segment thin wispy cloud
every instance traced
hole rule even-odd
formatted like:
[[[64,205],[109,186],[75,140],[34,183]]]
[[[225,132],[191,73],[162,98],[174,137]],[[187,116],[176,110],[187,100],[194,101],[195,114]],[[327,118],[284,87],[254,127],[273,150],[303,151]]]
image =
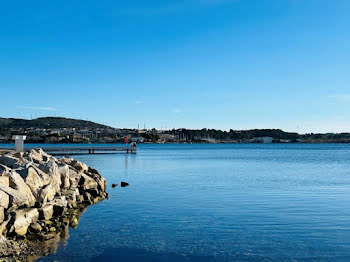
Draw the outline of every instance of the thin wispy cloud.
[[[56,109],[52,107],[42,107],[26,106],[17,106],[17,108],[22,109],[38,110],[45,111],[56,111]]]
[[[135,101],[135,104],[144,104],[144,101]]]
[[[350,102],[350,94],[333,94],[335,95],[330,95],[329,98],[331,98],[333,100],[341,102]]]

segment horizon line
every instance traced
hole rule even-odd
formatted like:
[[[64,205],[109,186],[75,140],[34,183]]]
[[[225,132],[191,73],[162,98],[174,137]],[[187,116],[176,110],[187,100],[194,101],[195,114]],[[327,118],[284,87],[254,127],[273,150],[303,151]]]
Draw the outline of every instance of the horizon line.
[[[198,128],[188,128],[184,127],[165,129],[159,128],[161,129],[153,128],[155,127],[149,128],[143,128],[121,127],[117,127],[107,124],[90,120],[87,117],[86,119],[80,118],[75,118],[60,116],[40,116],[42,117],[30,118],[31,119],[27,118],[5,117],[0,117],[0,118],[7,119],[25,120],[30,121],[46,118],[60,118],[81,121],[86,121],[116,129],[145,130],[150,130],[155,129],[158,131],[167,131],[184,129],[189,130],[204,130],[202,129],[230,132],[231,130],[237,132],[243,131],[262,130],[280,130],[286,133],[292,133],[300,135],[313,134],[345,134],[350,133],[350,131],[336,132],[313,132],[301,133],[293,131],[287,131],[281,128],[257,128],[241,129],[237,129],[229,128],[231,129],[210,128],[206,127]]]

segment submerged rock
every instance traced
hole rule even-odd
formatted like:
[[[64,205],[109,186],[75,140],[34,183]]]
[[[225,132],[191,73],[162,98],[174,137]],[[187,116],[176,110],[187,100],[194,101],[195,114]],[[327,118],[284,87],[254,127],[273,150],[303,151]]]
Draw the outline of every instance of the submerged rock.
[[[112,186],[112,188],[118,187],[116,186],[118,185],[114,183],[110,186]]]
[[[69,226],[76,227],[78,223],[78,219],[82,211],[87,205],[95,203],[107,197],[106,188],[106,180],[95,170],[77,160],[70,158],[57,159],[47,154],[41,148],[20,153],[7,153],[0,156],[0,260],[12,261],[20,258],[19,252],[22,258],[31,249],[26,242],[20,242],[25,239],[29,240],[38,239],[46,240],[54,238]]]

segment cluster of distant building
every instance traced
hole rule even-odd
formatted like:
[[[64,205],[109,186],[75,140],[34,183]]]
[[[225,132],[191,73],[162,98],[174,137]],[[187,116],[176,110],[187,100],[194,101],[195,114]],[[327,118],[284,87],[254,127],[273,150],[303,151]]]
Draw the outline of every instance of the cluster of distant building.
[[[46,128],[9,128],[5,134],[0,135],[0,143],[7,143],[12,141],[13,135],[21,134],[26,135],[27,139],[26,142],[33,143],[113,143],[124,142],[126,136],[128,137],[128,141],[141,143],[150,142],[154,142],[155,138],[159,139],[158,131],[154,129],[149,130],[143,129],[122,129],[108,127],[104,128],[52,128],[54,129]]]
[[[32,143],[124,143],[126,136],[129,142],[144,143],[225,143],[262,143],[266,144],[273,143],[281,143],[302,142],[300,141],[293,141],[286,139],[275,139],[272,137],[255,137],[247,139],[234,140],[224,139],[219,140],[208,136],[192,136],[192,137],[180,132],[175,134],[168,131],[152,129],[122,129],[108,127],[104,128],[55,128],[51,129],[45,128],[12,128],[8,130],[7,135],[0,135],[0,143],[6,143],[11,142],[13,135],[21,134],[27,136],[27,142]]]
[[[222,139],[218,140],[213,138],[207,137],[194,137],[194,139],[179,138],[178,136],[174,135],[168,135],[170,134],[162,135],[161,133],[159,141],[162,142],[176,142],[185,143],[189,142],[208,143],[259,143],[263,144],[278,143],[295,143],[302,142],[302,139],[291,140],[289,139],[276,139],[272,137],[256,137],[248,139],[230,140],[232,139]]]
[[[142,137],[138,137],[135,132],[125,131],[121,129],[111,128],[56,128],[52,129],[44,128],[12,128],[8,130],[8,135],[4,135],[0,136],[0,141],[2,143],[11,141],[12,135],[15,134],[22,134],[27,136],[27,142],[36,143],[112,143],[125,138],[125,136],[132,136],[133,139],[137,138],[141,142],[145,141]]]

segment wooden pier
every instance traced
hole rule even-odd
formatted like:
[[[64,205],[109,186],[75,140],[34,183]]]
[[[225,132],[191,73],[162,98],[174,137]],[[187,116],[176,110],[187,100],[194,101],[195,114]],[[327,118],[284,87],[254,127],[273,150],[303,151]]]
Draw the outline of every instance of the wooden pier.
[[[135,154],[137,151],[137,147],[123,146],[118,147],[110,146],[56,146],[43,146],[39,147],[24,146],[24,151],[32,149],[41,148],[47,153],[61,154],[77,154],[87,152],[85,153],[91,154],[109,152],[118,152]],[[6,151],[7,150],[11,150],[14,148],[6,147],[2,147],[0,150]]]

